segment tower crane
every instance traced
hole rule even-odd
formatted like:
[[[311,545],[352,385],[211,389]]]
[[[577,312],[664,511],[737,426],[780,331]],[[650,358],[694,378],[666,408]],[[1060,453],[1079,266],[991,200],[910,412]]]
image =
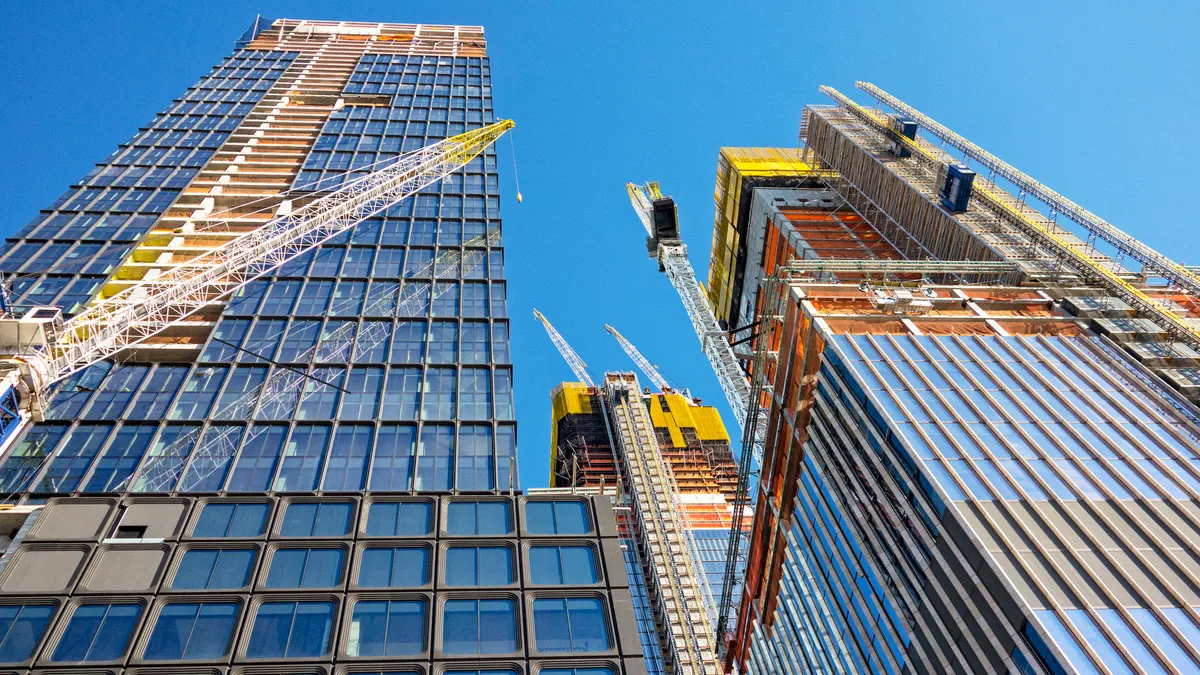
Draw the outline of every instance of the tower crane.
[[[664,392],[671,389],[663,376],[659,373],[658,369],[647,360],[634,345],[614,328],[606,324],[605,329],[614,336],[624,351],[635,363],[638,367],[651,381],[657,387]]]
[[[6,447],[29,420],[42,420],[49,386],[91,365],[145,341],[179,323],[211,303],[222,301],[249,283],[377,213],[464,167],[515,124],[509,119],[439,141],[404,155],[294,209],[281,207],[277,216],[262,226],[152,278],[148,278],[97,301],[65,322],[58,307],[34,307],[20,317],[0,317],[0,431]]]
[[[660,271],[665,273],[678,293],[735,417],[743,430],[743,446],[739,462],[738,484],[732,508],[732,524],[726,550],[726,567],[723,577],[721,597],[718,604],[716,634],[723,650],[729,632],[734,600],[733,591],[743,550],[741,535],[754,462],[762,462],[767,412],[760,408],[761,378],[753,386],[742,369],[725,332],[721,329],[687,256],[687,249],[680,237],[676,204],[670,197],[662,195],[658,182],[652,181],[642,185],[629,182],[626,186],[633,207],[647,232],[647,252],[658,261]],[[768,351],[760,344],[757,367],[762,369]]]
[[[680,238],[676,205],[669,196],[663,196],[656,180],[642,185],[627,183],[627,191],[634,209],[647,232],[647,249],[651,257],[657,259],[660,271],[664,272],[678,293],[700,341],[703,351],[715,372],[728,402],[740,426],[745,430],[751,402],[751,386],[725,333],[719,325],[688,258],[686,246]],[[761,457],[761,444],[755,443],[755,457]]]
[[[596,385],[588,373],[586,364],[565,340],[542,313],[534,308],[533,312],[536,318],[540,320],[551,340],[571,369],[576,377],[590,388],[594,388]]]

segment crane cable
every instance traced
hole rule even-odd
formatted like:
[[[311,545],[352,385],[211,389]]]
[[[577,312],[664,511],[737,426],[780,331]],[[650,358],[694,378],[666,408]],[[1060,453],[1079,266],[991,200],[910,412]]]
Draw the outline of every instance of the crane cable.
[[[514,179],[516,190],[516,201],[520,204],[522,201],[522,195],[519,186],[519,178],[517,168],[517,163],[515,153],[515,142],[512,137],[511,130],[509,135],[511,154],[513,163]]]

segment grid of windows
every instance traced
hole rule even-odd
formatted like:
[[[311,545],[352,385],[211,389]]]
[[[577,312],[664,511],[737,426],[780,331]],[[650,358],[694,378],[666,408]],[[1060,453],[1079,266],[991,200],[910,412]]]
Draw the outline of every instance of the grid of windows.
[[[0,257],[0,270],[13,294],[14,305],[57,305],[69,314],[83,305],[172,202],[294,59],[295,53],[240,50],[224,60],[160,114],[8,240]]]

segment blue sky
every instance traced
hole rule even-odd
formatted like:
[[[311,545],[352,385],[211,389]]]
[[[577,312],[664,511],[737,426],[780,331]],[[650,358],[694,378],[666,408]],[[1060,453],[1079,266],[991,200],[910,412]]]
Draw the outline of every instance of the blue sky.
[[[598,374],[632,367],[602,326],[612,322],[671,378],[729,413],[672,288],[643,251],[643,233],[625,197],[624,182],[657,179],[678,201],[684,235],[700,277],[706,279],[717,151],[722,146],[795,146],[802,105],[825,102],[816,87],[826,83],[850,94],[855,79],[870,80],[1178,260],[1200,265],[1200,242],[1196,237],[1197,131],[1200,9],[1193,2],[1026,2],[621,3],[389,2],[62,3],[5,3],[0,13],[7,79],[0,89],[0,183],[6,187],[0,235],[16,230],[227,53],[257,12],[269,17],[483,24],[489,41],[497,114],[516,119],[515,141],[524,204],[514,203],[507,141],[502,142],[500,161],[516,375],[522,485],[533,488],[547,483],[550,387],[571,375],[529,311],[536,306],[548,316]]]

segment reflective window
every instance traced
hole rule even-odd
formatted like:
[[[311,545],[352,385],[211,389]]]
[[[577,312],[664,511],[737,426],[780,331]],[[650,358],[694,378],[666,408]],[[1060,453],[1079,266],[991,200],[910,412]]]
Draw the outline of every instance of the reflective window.
[[[532,546],[528,553],[530,568],[529,572],[531,581],[536,584],[572,585],[577,584],[591,584],[598,581],[594,550],[589,546]]]
[[[394,588],[415,587],[424,585],[429,581],[428,568],[429,551],[424,547],[399,547],[397,548],[369,548],[362,551],[359,569],[358,583],[359,587]]]
[[[249,658],[309,658],[321,656],[328,652],[329,641],[332,629],[334,606],[331,602],[268,602],[262,604],[257,611],[246,653]]]
[[[499,501],[454,501],[447,504],[446,525],[447,533],[453,535],[499,535],[508,534],[512,528],[508,503]]]
[[[525,529],[531,534],[586,534],[590,529],[587,520],[587,507],[582,501],[528,501],[525,505],[526,524]]]
[[[508,546],[484,547],[455,547],[446,548],[444,566],[444,577],[446,585],[459,586],[500,586],[514,583],[512,551]]]
[[[252,565],[256,557],[256,552],[252,549],[191,549],[185,553],[174,576],[171,587],[176,590],[197,589],[231,589],[242,588],[249,582]]]
[[[48,623],[54,612],[54,607],[50,605],[0,605],[0,663],[19,663],[30,658]]]
[[[214,659],[222,656],[228,651],[233,629],[237,622],[238,606],[234,603],[180,603],[163,606],[142,656],[148,660],[167,660]]]
[[[380,428],[376,450],[372,462],[371,480],[370,489],[385,491],[401,491],[410,489],[416,443],[416,428],[411,426],[387,425]]]
[[[263,533],[270,505],[261,503],[208,503],[204,508],[193,530],[193,536],[199,538],[237,538],[256,537]]]
[[[538,598],[533,601],[534,633],[537,650],[543,652],[592,652],[608,650],[610,644],[605,615],[600,600],[596,598]]]
[[[369,507],[365,531],[368,536],[422,536],[428,534],[431,530],[432,511],[431,504],[427,502],[374,502]]]
[[[478,655],[507,654],[517,650],[516,616],[514,602],[508,599],[456,599],[446,601],[443,607],[442,644],[443,651],[448,654]]]
[[[135,604],[88,604],[78,606],[74,611],[51,657],[53,662],[83,662],[110,661],[118,659],[125,651],[142,610],[142,606]]]
[[[342,548],[288,548],[275,550],[271,560],[269,572],[264,586],[271,588],[328,588],[336,586],[341,583],[344,552]]]
[[[353,504],[337,502],[305,503],[298,502],[288,504],[280,531],[281,536],[296,537],[335,537],[344,535],[349,533],[353,508]]]
[[[347,653],[351,656],[393,656],[417,654],[423,650],[425,642],[425,602],[418,600],[399,601],[360,601],[355,606],[350,626],[351,636],[358,636],[347,644]]]

